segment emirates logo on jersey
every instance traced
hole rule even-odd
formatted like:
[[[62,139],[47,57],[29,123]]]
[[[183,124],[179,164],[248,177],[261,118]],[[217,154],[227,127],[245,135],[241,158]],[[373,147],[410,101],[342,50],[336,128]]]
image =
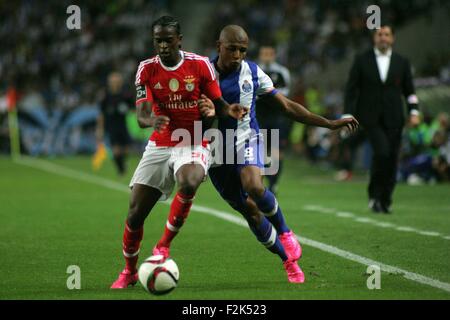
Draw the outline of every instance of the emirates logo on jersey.
[[[174,92],[178,91],[179,87],[179,83],[177,79],[173,78],[169,81],[169,87],[172,92]]]
[[[158,105],[161,108],[175,110],[180,110],[197,108],[198,106],[198,102],[194,100],[190,101],[176,101],[165,103],[160,102]]]

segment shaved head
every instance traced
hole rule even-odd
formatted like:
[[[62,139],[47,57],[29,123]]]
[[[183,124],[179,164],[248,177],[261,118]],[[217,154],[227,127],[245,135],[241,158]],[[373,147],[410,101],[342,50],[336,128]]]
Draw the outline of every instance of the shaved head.
[[[227,72],[237,71],[240,67],[241,63],[245,58],[247,52],[249,39],[247,34],[243,28],[237,25],[228,25],[223,28],[220,34],[219,39],[217,42],[217,48],[219,56],[218,59],[218,65],[221,70]]]
[[[248,42],[248,36],[244,29],[241,27],[237,25],[226,25],[222,30],[220,34],[219,41],[222,42]]]

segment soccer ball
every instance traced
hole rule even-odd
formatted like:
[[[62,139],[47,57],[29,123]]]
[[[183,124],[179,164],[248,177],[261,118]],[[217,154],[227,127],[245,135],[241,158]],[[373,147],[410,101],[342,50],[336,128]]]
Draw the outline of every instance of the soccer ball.
[[[156,295],[162,295],[171,292],[177,285],[179,278],[179,270],[177,265],[173,259],[169,258],[165,258],[161,255],[154,255],[146,259],[139,268],[138,273],[139,280],[147,292]]]

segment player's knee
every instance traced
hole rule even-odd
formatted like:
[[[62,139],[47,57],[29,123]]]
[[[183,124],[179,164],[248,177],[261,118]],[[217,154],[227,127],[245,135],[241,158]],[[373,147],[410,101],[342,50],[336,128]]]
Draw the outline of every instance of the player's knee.
[[[259,199],[262,197],[263,197],[265,189],[263,185],[261,184],[254,184],[250,185],[244,186],[244,190],[248,193],[251,198],[255,200]]]
[[[177,177],[178,191],[186,195],[194,195],[196,191],[202,182],[204,178],[204,173],[202,169],[201,173],[199,170],[193,170],[189,172],[184,171],[180,171],[177,175]]]
[[[191,178],[183,179],[185,180],[179,182],[179,192],[186,195],[191,195],[195,194],[202,180],[194,177],[189,177]]]

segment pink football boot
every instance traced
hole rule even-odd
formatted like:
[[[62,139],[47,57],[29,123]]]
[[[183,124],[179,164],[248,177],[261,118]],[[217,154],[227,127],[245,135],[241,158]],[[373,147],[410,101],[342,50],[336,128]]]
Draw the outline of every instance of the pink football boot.
[[[305,279],[304,273],[298,265],[296,260],[293,260],[289,259],[284,262],[283,263],[285,270],[286,270],[289,282],[294,283],[304,283]]]
[[[170,248],[168,247],[162,247],[164,246],[159,247],[156,245],[153,249],[152,255],[161,255],[165,257],[163,258],[168,258],[170,254]]]
[[[290,232],[286,232],[279,235],[279,239],[283,246],[289,259],[292,260],[298,260],[301,258],[302,254],[302,249],[295,235],[292,231],[288,231]]]
[[[118,279],[112,284],[111,289],[124,289],[128,287],[129,285],[133,286],[137,283],[138,279],[138,273],[131,273],[129,269],[124,269],[119,275]]]

